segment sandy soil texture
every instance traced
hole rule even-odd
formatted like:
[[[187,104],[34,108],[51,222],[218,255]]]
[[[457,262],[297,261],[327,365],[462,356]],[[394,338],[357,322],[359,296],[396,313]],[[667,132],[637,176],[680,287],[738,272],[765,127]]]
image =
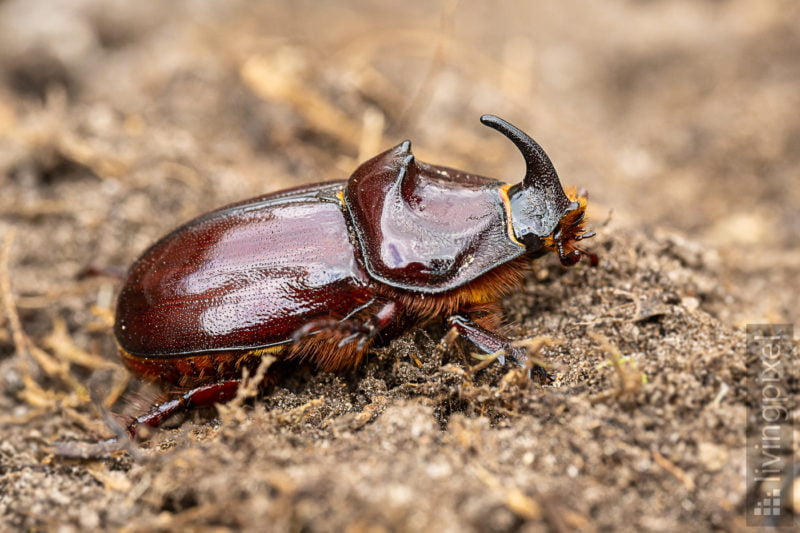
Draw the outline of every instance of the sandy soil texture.
[[[747,490],[745,430],[754,399],[747,389],[746,324],[797,322],[800,260],[800,11],[796,3],[777,0],[556,2],[331,2],[0,0],[0,438],[0,530],[174,530],[195,529],[291,531],[680,531],[744,529]],[[79,276],[89,267],[126,268],[150,243],[182,222],[224,204],[300,184],[346,177],[361,161],[408,137],[419,159],[515,182],[522,175],[522,160],[509,142],[477,123],[483,113],[496,113],[525,129],[547,149],[565,183],[590,190],[590,224],[599,234],[590,243],[601,264],[564,269],[553,256],[535,262],[521,289],[503,300],[508,332],[514,339],[550,339],[537,355],[556,377],[550,385],[533,384],[519,370],[495,364],[479,370],[466,346],[439,347],[445,328],[437,324],[415,329],[385,348],[376,349],[358,370],[337,376],[304,369],[248,405],[193,412],[146,436],[134,448],[87,460],[65,459],[52,452],[58,440],[97,441],[111,434],[103,412],[129,413],[144,409],[157,392],[130,379],[119,363],[111,329],[118,280]],[[780,454],[787,463],[800,464],[799,365],[793,364],[779,378],[796,431]],[[782,511],[800,513],[800,482],[793,499]]]

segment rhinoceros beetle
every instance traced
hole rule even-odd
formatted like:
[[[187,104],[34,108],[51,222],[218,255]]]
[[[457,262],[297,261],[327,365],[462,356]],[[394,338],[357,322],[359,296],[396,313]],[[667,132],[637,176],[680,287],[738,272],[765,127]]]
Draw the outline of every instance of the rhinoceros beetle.
[[[376,340],[386,343],[421,322],[438,317],[485,354],[501,351],[518,362],[524,362],[524,351],[493,330],[500,321],[499,299],[518,286],[531,260],[553,250],[565,266],[573,265],[585,254],[596,266],[598,258],[577,244],[594,233],[584,231],[586,193],[564,192],[552,163],[539,144],[522,131],[496,116],[484,115],[480,121],[508,137],[524,155],[527,173],[520,183],[509,185],[497,180],[415,160],[408,140],[360,165],[347,181],[332,181],[269,194],[208,213],[176,229],[149,248],[133,265],[119,294],[114,331],[124,364],[136,375],[183,392],[134,420],[129,427],[132,434],[139,423],[155,426],[180,409],[230,400],[239,388],[243,367],[254,371],[265,354],[272,354],[284,368],[305,361],[327,372],[356,367]]]

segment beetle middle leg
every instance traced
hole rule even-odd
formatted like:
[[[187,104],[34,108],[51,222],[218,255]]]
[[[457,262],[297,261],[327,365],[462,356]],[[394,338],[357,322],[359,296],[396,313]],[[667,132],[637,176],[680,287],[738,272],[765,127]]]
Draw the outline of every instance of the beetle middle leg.
[[[460,336],[468,341],[480,351],[487,354],[491,354],[503,351],[513,361],[521,366],[526,366],[528,357],[527,350],[521,346],[515,346],[510,339],[480,325],[467,315],[455,314],[447,318],[447,325],[455,329]],[[552,381],[552,378],[542,366],[534,365],[531,371],[546,382]],[[505,355],[499,355],[498,360],[501,364],[505,364]]]
[[[334,371],[357,365],[372,343],[381,332],[394,326],[402,315],[402,305],[396,300],[373,299],[357,311],[342,319],[327,317],[310,321],[293,334],[293,340],[296,344],[293,357],[308,360],[324,371]]]

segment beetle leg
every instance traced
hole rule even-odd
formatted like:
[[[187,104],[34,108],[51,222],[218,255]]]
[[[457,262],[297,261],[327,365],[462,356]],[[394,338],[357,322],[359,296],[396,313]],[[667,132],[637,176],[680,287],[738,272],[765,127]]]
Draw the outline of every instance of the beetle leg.
[[[341,348],[359,339],[358,347],[360,348],[370,340],[374,338],[378,331],[369,321],[363,322],[352,319],[339,320],[334,318],[323,318],[314,320],[309,322],[302,327],[295,331],[292,337],[294,344],[308,337],[318,335],[328,337],[335,336],[339,337],[336,347]]]
[[[373,312],[368,321],[368,326],[370,329],[370,334],[369,341],[381,331],[393,323],[399,317],[402,307],[400,303],[396,301],[391,300],[379,303],[380,307],[373,308]],[[368,340],[363,337],[359,343],[359,348]]]
[[[293,341],[296,342],[311,335],[322,334],[328,336],[337,334],[341,337],[337,344],[337,349],[358,340],[357,348],[362,349],[399,316],[401,305],[395,301],[375,300],[361,309],[359,313],[341,320],[333,318],[325,318],[313,320],[297,330],[293,335]]]
[[[131,437],[135,437],[137,425],[143,424],[152,427],[158,427],[166,420],[179,411],[186,410],[196,407],[204,407],[227,402],[234,398],[242,380],[235,379],[199,386],[184,393],[178,397],[164,402],[155,406],[148,412],[135,418],[127,427],[128,432]]]
[[[373,340],[385,330],[393,331],[403,316],[401,303],[383,298],[377,298],[370,301],[349,315],[341,319],[332,317],[313,320],[294,332],[292,351],[289,357],[296,360],[306,360],[312,363],[318,368],[325,371],[335,371],[356,366],[366,354]]]
[[[483,327],[467,316],[455,314],[447,318],[447,325],[455,329],[461,337],[467,340],[482,352],[488,354],[492,354],[503,351],[517,364],[524,367],[527,361],[527,352],[525,348],[513,345],[510,339]],[[539,365],[534,365],[532,371],[546,382],[553,381],[551,377],[544,368]],[[501,364],[505,364],[505,357],[501,354],[498,358]]]

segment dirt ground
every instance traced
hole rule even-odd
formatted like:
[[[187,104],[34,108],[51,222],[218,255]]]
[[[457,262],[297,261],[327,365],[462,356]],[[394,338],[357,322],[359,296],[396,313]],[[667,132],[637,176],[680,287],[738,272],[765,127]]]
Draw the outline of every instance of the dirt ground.
[[[0,530],[133,530],[234,529],[280,531],[683,531],[744,529],[746,394],[745,324],[797,323],[800,255],[800,16],[798,3],[780,0],[553,2],[331,2],[0,0],[0,511]],[[101,404],[118,413],[141,410],[154,395],[121,371],[110,327],[118,280],[79,275],[90,266],[125,268],[153,241],[180,223],[220,205],[302,183],[347,177],[359,162],[408,137],[419,159],[518,182],[523,161],[509,142],[477,122],[482,113],[494,113],[524,128],[546,148],[565,183],[587,187],[599,267],[562,268],[552,256],[535,263],[521,290],[504,300],[509,333],[516,339],[551,338],[538,355],[556,377],[551,385],[536,384],[498,363],[478,372],[464,345],[441,350],[442,326],[420,328],[372,354],[359,370],[341,376],[301,370],[270,394],[244,407],[196,412],[148,435],[134,448],[87,461],[54,455],[53,443],[68,440],[95,442],[110,435]],[[800,364],[783,378],[796,408]],[[787,459],[798,464],[798,430]]]

